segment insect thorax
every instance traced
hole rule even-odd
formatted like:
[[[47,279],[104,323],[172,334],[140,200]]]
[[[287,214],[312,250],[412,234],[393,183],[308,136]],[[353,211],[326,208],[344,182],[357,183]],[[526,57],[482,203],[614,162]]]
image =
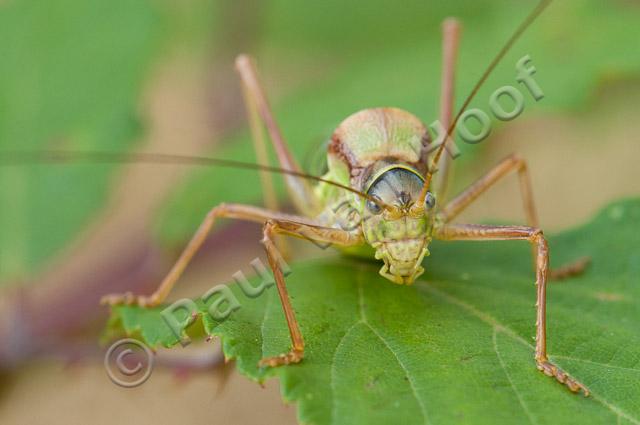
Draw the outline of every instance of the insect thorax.
[[[353,188],[361,192],[367,192],[371,190],[385,202],[394,203],[389,192],[391,186],[402,196],[415,198],[420,176],[424,175],[430,138],[426,126],[413,114],[397,108],[376,108],[359,111],[346,118],[335,130],[327,147],[327,173],[325,178]],[[363,214],[364,200],[330,185],[321,184],[315,189],[325,208],[325,215],[338,208],[344,208],[345,202]]]
[[[348,173],[349,185],[364,192],[369,179],[381,169],[391,163],[403,164],[413,168],[422,174],[426,165],[428,144],[430,140],[426,127],[418,118],[408,112],[394,108],[377,108],[360,111],[346,118],[335,130],[328,146],[328,164],[330,173],[332,167],[343,168]]]

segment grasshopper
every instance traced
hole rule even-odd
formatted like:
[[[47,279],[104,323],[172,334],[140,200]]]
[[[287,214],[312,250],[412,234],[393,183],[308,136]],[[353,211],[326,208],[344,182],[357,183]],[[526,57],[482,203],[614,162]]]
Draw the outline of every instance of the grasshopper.
[[[238,204],[221,204],[211,210],[170,271],[151,296],[135,296],[130,293],[106,295],[101,301],[107,305],[130,304],[155,307],[164,301],[219,219],[226,218],[263,223],[263,243],[274,277],[289,331],[292,345],[290,351],[278,356],[262,359],[259,365],[272,367],[297,363],[303,360],[305,344],[287,290],[275,239],[281,234],[333,245],[347,253],[376,258],[382,261],[381,275],[395,284],[410,285],[423,273],[423,258],[429,255],[429,245],[432,239],[469,241],[473,240],[528,241],[532,245],[537,291],[537,307],[535,361],[538,369],[575,392],[589,393],[588,388],[549,361],[546,345],[546,295],[547,279],[555,277],[562,278],[581,272],[587,261],[581,260],[556,270],[549,270],[549,247],[538,222],[526,161],[516,155],[509,156],[448,202],[444,202],[450,155],[443,155],[458,120],[485,80],[516,40],[551,1],[542,0],[517,29],[489,66],[454,118],[453,111],[455,65],[461,25],[452,18],[443,23],[443,52],[440,121],[447,131],[444,142],[435,148],[426,126],[413,114],[397,108],[377,108],[360,111],[346,118],[332,134],[327,149],[328,172],[321,177],[305,174],[291,153],[273,114],[252,58],[241,54],[236,61],[259,165],[219,159],[140,154],[135,157],[116,154],[87,154],[83,158],[98,161],[177,162],[249,168],[260,171],[267,208]],[[451,223],[457,216],[500,179],[512,173],[518,174],[528,226],[504,226]],[[281,173],[284,177],[291,200],[298,214],[276,212],[277,205],[269,173]],[[345,204],[361,218],[356,225],[348,228],[336,224],[334,210]],[[265,127],[281,167],[267,166]],[[48,157],[65,162],[74,155],[59,153]]]

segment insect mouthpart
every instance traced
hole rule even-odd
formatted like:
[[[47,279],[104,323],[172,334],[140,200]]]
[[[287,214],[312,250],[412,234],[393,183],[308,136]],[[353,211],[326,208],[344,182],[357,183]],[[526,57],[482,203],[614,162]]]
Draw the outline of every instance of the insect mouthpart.
[[[379,272],[382,276],[395,283],[409,285],[425,271],[421,264],[424,257],[429,255],[428,244],[431,238],[420,238],[418,239],[408,239],[393,241],[388,241],[377,244],[376,249],[375,258],[383,260],[384,263]]]

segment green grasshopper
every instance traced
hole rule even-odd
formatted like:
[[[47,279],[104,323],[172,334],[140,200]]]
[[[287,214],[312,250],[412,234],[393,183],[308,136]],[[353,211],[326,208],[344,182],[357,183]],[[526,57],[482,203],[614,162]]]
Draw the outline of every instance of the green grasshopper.
[[[535,362],[539,370],[567,386],[571,391],[589,394],[589,389],[549,361],[546,346],[546,287],[548,278],[563,277],[578,273],[586,266],[586,260],[553,271],[549,270],[549,248],[538,223],[527,166],[524,160],[514,155],[505,159],[469,187],[447,203],[443,203],[450,157],[443,154],[458,120],[483,83],[516,40],[551,1],[543,0],[518,28],[492,62],[466,100],[457,115],[453,118],[454,72],[460,28],[456,20],[450,19],[443,24],[443,55],[440,121],[447,131],[444,142],[435,148],[426,126],[411,113],[396,108],[379,108],[360,111],[345,119],[332,134],[327,151],[328,172],[321,177],[304,174],[292,155],[273,115],[251,57],[240,55],[235,64],[241,78],[244,97],[259,164],[251,164],[228,160],[146,154],[130,155],[91,153],[79,156],[96,161],[161,162],[182,162],[255,169],[261,172],[266,208],[237,204],[221,204],[211,210],[173,267],[151,296],[135,296],[130,293],[104,296],[102,302],[109,305],[128,304],[155,306],[163,302],[195,254],[200,248],[218,219],[229,218],[263,223],[263,242],[273,274],[292,341],[291,351],[278,356],[262,359],[259,365],[272,367],[301,362],[304,355],[304,342],[288,294],[275,239],[276,235],[287,235],[333,245],[347,253],[376,258],[382,261],[381,275],[396,284],[411,285],[423,272],[422,259],[429,254],[429,245],[433,238],[444,240],[526,240],[532,244],[537,288],[537,309]],[[460,213],[500,179],[513,172],[518,172],[528,226],[501,226],[451,223]],[[284,174],[289,194],[299,215],[276,212],[277,205],[269,173]],[[359,217],[356,225],[346,228],[335,221],[335,210],[344,204]],[[264,127],[268,132],[281,168],[267,166]],[[49,155],[49,159],[63,161],[74,159],[72,153],[57,152]]]

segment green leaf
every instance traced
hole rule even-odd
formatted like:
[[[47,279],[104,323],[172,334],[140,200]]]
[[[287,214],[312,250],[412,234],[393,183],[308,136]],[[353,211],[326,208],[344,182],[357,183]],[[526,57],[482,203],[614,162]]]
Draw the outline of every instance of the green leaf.
[[[17,0],[0,4],[0,144],[0,151],[32,151],[52,149],[121,151],[131,147],[141,133],[136,111],[139,93],[150,63],[156,52],[162,29],[161,17],[150,3],[142,0],[129,1],[119,0],[105,2],[100,0],[40,2]],[[115,168],[111,166],[38,166],[34,167],[1,167],[0,172],[0,261],[0,277],[3,281],[27,279],[31,273],[37,272],[54,253],[69,242],[85,226],[92,215],[104,206],[110,177]]]
[[[296,157],[303,166],[343,119],[361,109],[380,106],[396,106],[414,113],[429,125],[438,117],[441,43],[440,22],[448,16],[458,16],[464,25],[456,84],[457,102],[459,106],[490,61],[535,3],[506,0],[468,0],[452,2],[413,0],[406,2],[368,1],[365,9],[359,1],[300,2],[289,0],[278,0],[267,5],[258,63],[275,107],[275,113]],[[495,71],[470,106],[479,108],[490,114],[488,99],[495,90],[505,85],[511,85],[522,90],[527,106],[518,120],[525,120],[544,110],[587,111],[599,83],[640,74],[640,43],[634,43],[640,8],[627,2],[603,2],[599,0],[569,0],[553,3],[515,46]],[[160,240],[171,247],[182,245],[192,234],[209,209],[222,202],[259,202],[261,198],[258,174],[241,170],[213,169],[196,171],[188,183],[181,187],[160,214],[156,227]],[[516,80],[515,63],[528,53],[538,71],[535,76],[546,97],[537,103]],[[250,138],[244,133],[231,135],[225,140],[226,146],[214,155],[239,160],[256,161]],[[463,154],[458,161],[471,161],[489,139],[477,147],[458,142]],[[495,133],[503,124],[494,119],[492,123]],[[227,184],[234,181],[233,190]]]
[[[284,400],[297,403],[299,422],[309,424],[485,424],[533,423],[538,424],[636,424],[640,422],[640,303],[640,258],[636,225],[640,220],[640,200],[628,200],[606,207],[590,224],[549,238],[553,264],[557,265],[586,255],[592,257],[592,265],[581,277],[549,284],[548,307],[549,352],[554,361],[593,391],[589,399],[572,393],[536,369],[533,359],[535,286],[530,263],[530,248],[526,242],[463,242],[433,243],[431,256],[424,263],[428,273],[411,287],[393,285],[377,274],[378,264],[338,258],[294,264],[287,283],[306,344],[305,358],[300,364],[272,369],[257,368],[259,358],[280,354],[290,349],[289,335],[274,287],[255,299],[245,297],[235,284],[231,286],[241,306],[226,321],[216,322],[206,312],[208,307],[200,301],[198,309],[208,334],[221,336],[226,357],[236,358],[238,371],[259,382],[274,375],[280,379]],[[160,317],[160,309],[148,310],[133,307],[114,308],[111,331],[135,332],[151,345],[175,345],[177,339]]]

